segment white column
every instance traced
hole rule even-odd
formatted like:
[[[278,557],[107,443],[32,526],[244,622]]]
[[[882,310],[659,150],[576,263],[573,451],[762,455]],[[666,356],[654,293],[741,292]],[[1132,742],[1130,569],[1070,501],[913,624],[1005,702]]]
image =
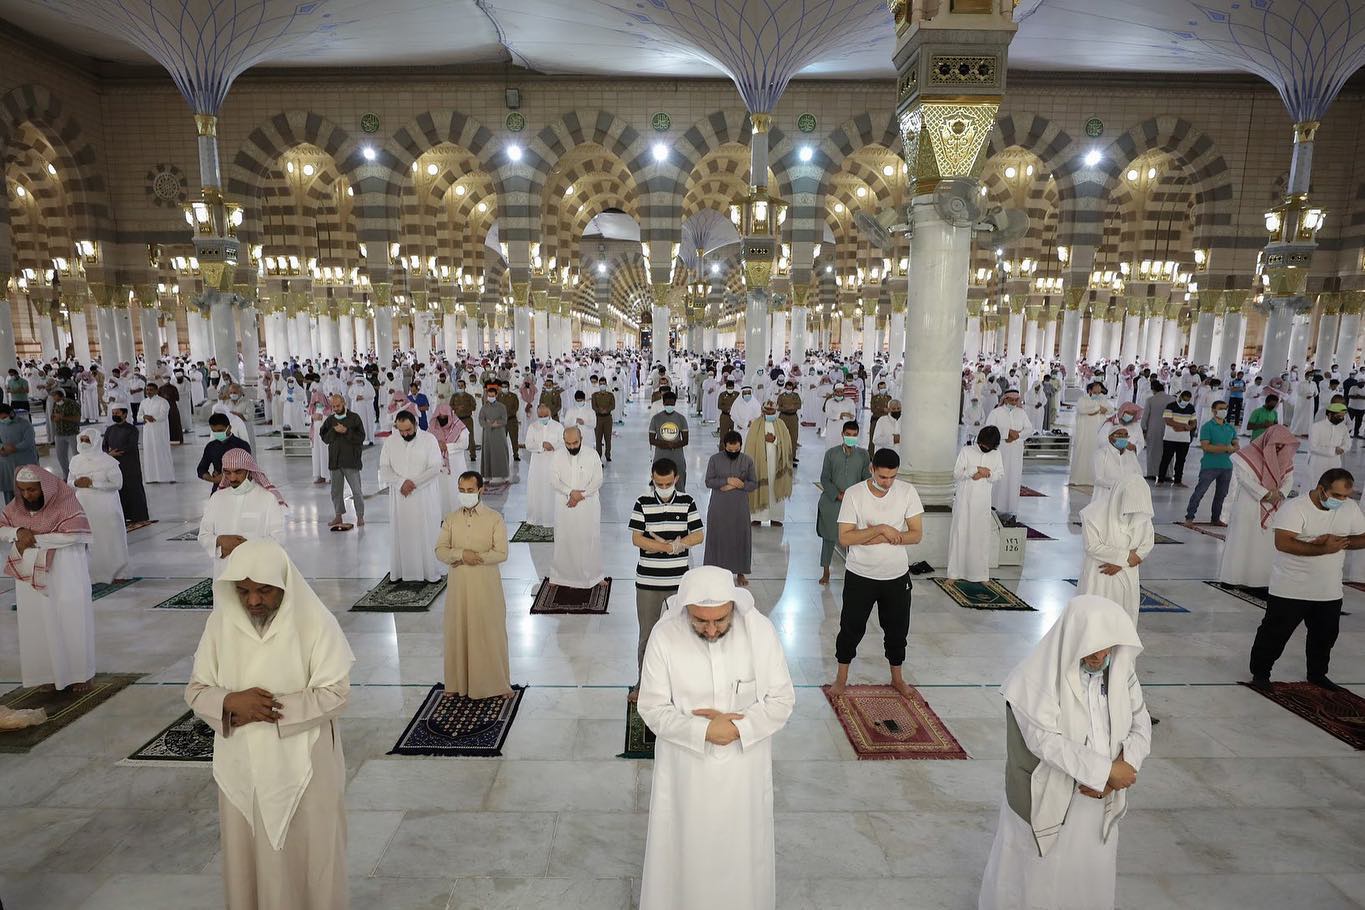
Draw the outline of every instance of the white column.
[[[1224,367],[1240,365],[1242,358],[1241,340],[1245,330],[1244,320],[1240,311],[1236,310],[1230,310],[1223,316],[1223,328],[1219,361],[1220,374]]]
[[[1310,331],[1310,325],[1311,313],[1305,312],[1294,315],[1292,324],[1289,351],[1289,365],[1301,367],[1306,363]]]
[[[864,315],[862,323],[862,357],[861,361],[864,367],[870,369],[876,353],[881,348],[876,327],[876,315]]]
[[[1092,313],[1089,322],[1085,357],[1087,361],[1093,362],[1102,357],[1104,341],[1104,319],[1097,313]]]
[[[179,340],[178,319],[172,312],[168,312],[165,319],[165,340],[169,357],[179,357],[182,353]],[[88,351],[88,336],[86,342]]]
[[[911,261],[917,264],[910,277],[910,305],[907,321],[907,347],[900,400],[915,403],[916,433],[903,434],[900,448],[903,463],[909,467],[908,475],[925,504],[946,505],[952,502],[954,489],[952,474],[959,446],[958,419],[971,236],[971,228],[956,228],[940,219],[931,196],[916,196],[911,207],[914,229],[911,240]]]
[[[983,319],[979,316],[967,315],[964,337],[964,353],[968,360],[974,360],[984,352],[984,339],[981,326]]]
[[[412,315],[413,337],[413,349],[419,361],[424,363],[429,361],[432,352],[431,337],[431,319],[430,314],[423,312],[416,312]]]
[[[71,310],[72,344],[75,359],[82,365],[89,365],[92,361],[87,318],[84,307],[76,307]]]
[[[116,340],[118,351],[118,360],[127,362],[130,366],[135,363],[136,355],[131,319],[131,314],[127,306],[114,309],[114,321]]]
[[[1210,310],[1202,310],[1198,312],[1197,328],[1192,339],[1191,360],[1201,366],[1209,364],[1211,360],[1214,325],[1214,313]]]
[[[790,344],[791,358],[794,363],[804,363],[809,343],[808,336],[808,308],[801,306],[792,308],[791,327],[791,340]],[[703,346],[704,344],[704,331],[703,333]]]
[[[1335,356],[1337,363],[1343,371],[1348,371],[1354,361],[1355,355],[1356,340],[1360,330],[1361,322],[1361,314],[1343,311]]]
[[[889,322],[888,361],[892,368],[905,357],[906,329],[906,313],[893,305]],[[979,334],[979,321],[978,323],[978,336]]]
[[[745,367],[744,384],[754,385],[756,375],[763,370],[766,364],[766,327],[768,315],[766,295],[751,289],[748,295],[745,314]]]
[[[139,326],[143,352],[149,371],[156,363],[160,355],[160,334],[156,310],[147,306],[141,306],[139,310]]]
[[[670,311],[667,305],[656,304],[651,307],[652,323],[652,360],[656,363],[661,363],[667,366],[671,363],[669,328],[669,319]],[[746,360],[752,360],[754,351],[762,360],[762,342],[764,337],[760,334],[756,340],[755,347],[746,347]],[[756,328],[761,328],[762,319],[752,320]],[[751,314],[753,305],[751,300],[750,309]]]
[[[1127,310],[1122,321],[1120,352],[1120,358],[1126,364],[1135,362],[1139,359],[1141,346],[1141,317],[1136,311]]]
[[[459,346],[459,330],[458,317],[452,312],[443,313],[442,322],[442,331],[443,345],[447,358],[453,360],[455,356],[455,352]]]
[[[1018,311],[1010,310],[1008,321],[1006,342],[1004,355],[1006,363],[1011,363],[1018,360],[1023,346],[1022,342],[1024,323],[1024,314],[1022,308]]]
[[[1168,317],[1164,323],[1161,350],[1161,359],[1172,360],[1180,356],[1183,352],[1181,328],[1177,317]]]
[[[1039,344],[1039,325],[1037,319],[1025,313],[1023,348],[1024,358],[1031,359],[1037,356]]]
[[[775,364],[779,364],[785,357],[788,345],[788,314],[784,312],[773,312],[772,317],[772,323],[770,349],[770,355]]]
[[[58,350],[56,341],[53,321],[48,313],[41,313],[38,317],[38,332],[44,361],[50,361],[58,357]]]
[[[514,309],[514,352],[517,363],[523,366],[529,363],[531,347],[531,311],[529,306],[518,305]]]
[[[856,344],[853,339],[852,318],[841,318],[839,323],[840,329],[839,336],[839,340],[841,352],[846,357],[850,355],[855,348]]]
[[[1163,312],[1154,312],[1148,319],[1148,326],[1146,336],[1145,359],[1154,367],[1158,364],[1162,356],[1162,342],[1165,324],[1165,317]]]
[[[339,354],[339,333],[337,329],[335,317],[325,313],[315,318],[318,325],[318,338],[319,342],[318,351],[320,358],[334,359]]]
[[[7,374],[8,369],[17,369],[18,365],[16,338],[12,316],[12,307],[4,287],[0,285],[0,374]],[[107,308],[100,308],[96,313],[108,313]]]
[[[388,364],[393,354],[393,314],[391,308],[386,306],[375,307],[375,331],[377,355],[382,368]]]
[[[1216,375],[1223,376],[1223,367],[1226,362],[1222,358],[1223,353],[1224,317],[1215,313],[1213,329],[1211,336],[1211,345],[1210,362]]]
[[[370,332],[370,319],[363,317],[356,317],[354,321],[355,337],[355,345],[358,352],[363,356],[371,349]]]
[[[237,314],[242,356],[242,375],[238,378],[255,399],[254,391],[260,382],[260,362],[259,311],[253,306],[239,308]]]
[[[349,359],[355,351],[354,322],[352,318],[344,309],[337,319],[337,323],[340,353],[343,358]]]
[[[1068,306],[1063,310],[1061,350],[1058,356],[1066,370],[1067,383],[1075,388],[1079,383],[1079,373],[1077,366],[1080,356],[1080,336],[1081,316],[1078,309]]]
[[[209,320],[212,337],[212,356],[217,359],[218,369],[230,372],[237,378],[237,348],[235,316],[231,302],[226,294],[216,293],[210,295],[211,300]]]
[[[1328,312],[1324,309],[1319,321],[1316,343],[1314,351],[1314,360],[1317,367],[1324,370],[1330,369],[1332,358],[1335,352],[1335,344],[1339,318],[1338,314]]]
[[[103,371],[107,374],[118,362],[117,342],[113,310],[107,307],[96,307],[97,334]]]

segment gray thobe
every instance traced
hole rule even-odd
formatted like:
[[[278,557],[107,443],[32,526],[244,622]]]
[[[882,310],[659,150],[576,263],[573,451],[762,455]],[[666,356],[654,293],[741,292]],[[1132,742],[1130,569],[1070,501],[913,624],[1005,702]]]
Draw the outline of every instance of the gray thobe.
[[[0,423],[0,444],[15,446],[15,450],[9,454],[0,456],[0,487],[5,503],[10,502],[14,497],[15,474],[19,468],[25,465],[37,465],[39,461],[36,448],[34,431],[30,422],[26,418],[15,416],[7,423]]]
[[[838,539],[838,517],[842,504],[838,497],[847,489],[870,477],[870,456],[866,448],[856,447],[851,449],[841,444],[827,450],[823,460],[820,483],[822,488],[817,515],[817,533],[822,539],[822,567],[829,567]]]
[[[1165,391],[1152,394],[1143,407],[1142,428],[1147,447],[1145,473],[1146,477],[1155,477],[1159,475],[1159,468],[1164,446],[1163,442],[1166,429],[1162,414],[1175,398]]]
[[[508,414],[504,405],[496,401],[489,402],[485,399],[481,403],[478,416],[479,424],[482,430],[480,472],[485,479],[507,478],[511,476],[510,459],[507,430]]]
[[[747,574],[751,572],[752,550],[752,536],[748,494],[758,488],[758,480],[753,459],[741,452],[733,459],[723,450],[711,456],[707,466],[705,485],[711,492],[706,521],[706,539],[703,564],[723,567],[736,574]],[[721,492],[721,488],[732,475],[739,478],[745,483],[740,489]]]

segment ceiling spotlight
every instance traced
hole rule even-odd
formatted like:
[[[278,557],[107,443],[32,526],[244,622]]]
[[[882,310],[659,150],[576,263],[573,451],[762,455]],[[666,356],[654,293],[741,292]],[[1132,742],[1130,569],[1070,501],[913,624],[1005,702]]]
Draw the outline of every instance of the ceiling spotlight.
[[[54,176],[57,174],[57,170],[53,164],[48,163],[46,167],[48,174]]]
[[[293,162],[289,161],[286,165],[287,172],[292,174],[295,170],[295,166]]]
[[[366,145],[362,150],[362,154],[365,160],[370,161],[374,161],[376,158],[376,152],[374,148]]]
[[[1026,169],[1026,176],[1032,177],[1035,173],[1035,169],[1033,165],[1029,164]]]
[[[607,267],[606,263],[600,262],[597,267],[597,271],[599,275],[607,275]]]
[[[516,162],[522,159],[523,152],[520,146],[515,144],[512,144],[507,147],[507,154],[510,160]]]
[[[855,191],[858,198],[865,198],[867,194],[867,189],[863,186],[858,186]]]
[[[1135,169],[1129,169],[1126,174],[1128,181],[1136,181],[1139,176],[1139,172]]]
[[[16,185],[15,190],[17,197],[23,198],[28,194],[24,186],[20,185]]]
[[[833,266],[831,265],[827,265],[825,269],[826,274],[831,274],[833,271]]]
[[[711,266],[711,274],[716,275],[720,275],[721,268],[719,263],[713,263]]]
[[[413,161],[411,168],[413,173],[417,173],[419,169],[419,162]]]
[[[429,176],[436,176],[439,170],[438,166],[434,163],[431,163],[426,166],[426,171]]]
[[[834,206],[834,211],[839,214],[842,214],[845,210],[845,206],[840,202],[836,202]]]
[[[354,186],[347,186],[347,193],[348,197],[354,197]]]
[[[311,164],[304,164],[302,170],[304,176],[312,177],[315,172],[315,167]]]
[[[467,190],[465,186],[462,184],[455,187],[455,193],[458,197],[462,197],[466,194]]]
[[[1014,166],[1010,166],[1005,169],[1004,175],[1008,179],[1014,179],[1017,175],[1017,170]]]
[[[666,161],[669,155],[669,149],[664,143],[656,143],[652,148],[653,159],[657,162],[661,162]]]
[[[882,171],[884,176],[889,177],[893,176],[895,169],[893,165],[888,164],[883,167]]]
[[[572,183],[564,190],[564,196],[567,197],[571,196],[573,194],[575,187]]]
[[[479,202],[477,206],[477,210],[482,213],[487,211],[487,204],[484,202]]]
[[[1148,179],[1153,179],[1157,176],[1157,171],[1155,167],[1149,167],[1147,174]]]
[[[1102,153],[1098,150],[1092,149],[1086,153],[1083,160],[1086,166],[1093,167],[1099,164],[1103,159]]]
[[[806,144],[800,147],[798,154],[799,160],[803,162],[809,162],[812,160],[814,152],[812,148]]]

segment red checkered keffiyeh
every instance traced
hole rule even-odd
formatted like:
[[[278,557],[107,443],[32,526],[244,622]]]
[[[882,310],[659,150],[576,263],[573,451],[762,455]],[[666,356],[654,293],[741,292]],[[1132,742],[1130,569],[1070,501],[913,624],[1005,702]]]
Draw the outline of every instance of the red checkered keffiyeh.
[[[16,482],[39,482],[42,488],[44,499],[43,508],[31,512],[18,495],[0,511],[0,527],[28,528],[35,536],[52,533],[90,533],[90,525],[72,487],[51,472],[37,465],[27,465],[20,468],[16,475]],[[55,554],[55,549],[48,549],[35,560],[31,568],[26,566],[24,557],[12,548],[5,562],[4,573],[31,585],[36,591],[46,590],[46,578]]]

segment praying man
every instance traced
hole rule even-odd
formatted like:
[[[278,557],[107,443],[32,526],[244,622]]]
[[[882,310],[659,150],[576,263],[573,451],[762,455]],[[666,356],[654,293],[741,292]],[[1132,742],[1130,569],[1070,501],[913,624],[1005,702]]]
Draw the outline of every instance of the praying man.
[[[1018,389],[1007,389],[1000,405],[992,410],[986,420],[986,425],[995,426],[1001,434],[999,451],[1004,471],[992,490],[993,507],[1001,514],[1012,517],[1017,513],[1020,501],[1025,440],[1036,431],[1021,405]]]
[[[349,675],[355,658],[336,620],[275,541],[250,540],[235,548],[214,588],[214,605],[199,643],[185,697],[190,709],[214,730],[213,775],[219,791],[222,869],[228,910],[346,910],[349,906],[346,854],[345,765],[338,722],[349,698]]]
[[[639,910],[774,910],[776,903],[772,773],[772,736],[786,724],[796,701],[783,650],[772,622],[756,609],[752,594],[734,585],[729,571],[719,566],[704,566],[687,571],[648,640],[637,704],[640,716],[656,736],[652,791]]]
[[[438,442],[430,432],[418,429],[416,415],[404,409],[394,419],[394,432],[382,443],[379,470],[380,481],[388,487],[392,532],[389,581],[436,582],[444,575],[442,566],[434,554],[441,521],[439,488],[436,482],[444,466]]]
[[[583,433],[576,427],[568,427],[563,434],[563,448],[551,455],[550,480],[555,499],[554,525],[555,529],[554,553],[549,578],[553,584],[582,589],[605,583],[601,543],[601,502],[599,494],[603,481],[602,463],[596,452],[583,446]]]
[[[198,535],[198,542],[212,558],[212,579],[220,577],[227,561],[236,547],[249,539],[270,539],[283,544],[284,528],[284,507],[288,504],[247,450],[231,449],[224,454],[218,491],[205,504]]]

